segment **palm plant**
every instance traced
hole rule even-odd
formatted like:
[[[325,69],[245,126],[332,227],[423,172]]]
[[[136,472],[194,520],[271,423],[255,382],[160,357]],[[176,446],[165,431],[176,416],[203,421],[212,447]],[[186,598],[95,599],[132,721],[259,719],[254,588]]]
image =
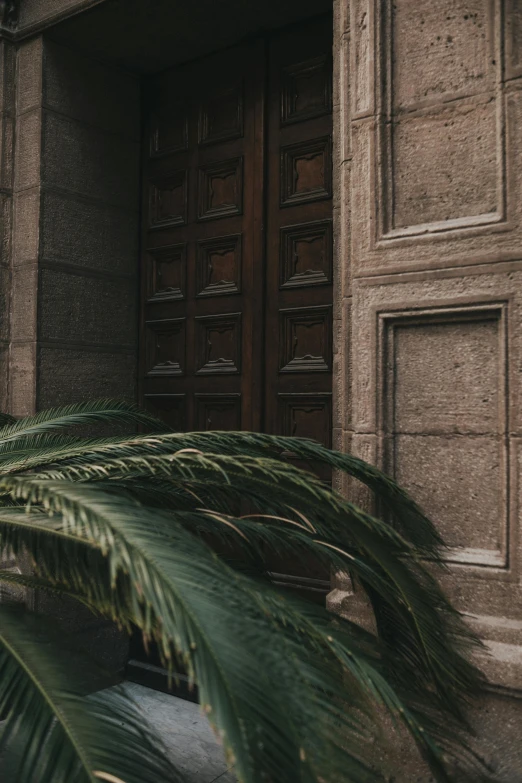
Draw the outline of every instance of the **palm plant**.
[[[405,728],[438,781],[449,781],[454,760],[476,780],[485,772],[467,742],[466,706],[483,685],[480,674],[468,659],[476,642],[441,591],[433,573],[442,565],[443,544],[432,524],[404,491],[377,469],[349,455],[337,453],[308,440],[242,432],[167,432],[161,423],[131,405],[109,400],[54,409],[18,421],[4,414],[0,421],[0,548],[12,556],[29,558],[33,568],[23,575],[0,571],[0,582],[74,597],[128,631],[137,625],[146,641],[155,641],[167,668],[183,665],[199,689],[201,703],[235,767],[240,782],[302,783],[383,780],[373,758],[372,736],[384,715]],[[111,689],[86,697],[64,650],[63,629],[57,641],[47,621],[5,603],[0,606],[0,752],[12,783],[96,783],[157,783],[179,779],[127,698]],[[311,555],[331,569],[348,572],[359,581],[373,605],[378,631],[377,636],[273,585],[265,561],[267,546],[280,554],[306,558]],[[346,472],[367,485],[379,499],[380,517],[371,516],[286,459],[287,453]],[[73,426],[137,424],[152,433],[97,438],[75,437]]]

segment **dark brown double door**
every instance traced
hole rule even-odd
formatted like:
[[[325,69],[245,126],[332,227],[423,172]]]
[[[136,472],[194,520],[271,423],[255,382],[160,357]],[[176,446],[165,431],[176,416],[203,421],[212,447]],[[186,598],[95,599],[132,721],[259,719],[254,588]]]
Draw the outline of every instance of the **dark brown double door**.
[[[144,404],[178,430],[241,429],[310,437],[331,445],[332,308],[332,265],[331,18],[322,18],[281,31],[152,78],[148,89],[146,145],[144,152],[143,185],[144,191],[141,394]]]

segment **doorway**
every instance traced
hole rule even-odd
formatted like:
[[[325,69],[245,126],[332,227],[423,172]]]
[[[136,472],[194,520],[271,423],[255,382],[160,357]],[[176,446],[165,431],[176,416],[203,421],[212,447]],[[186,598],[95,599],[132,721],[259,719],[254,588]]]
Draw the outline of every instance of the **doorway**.
[[[250,430],[312,438],[331,446],[332,378],[332,17],[327,15],[256,38],[193,63],[162,72],[147,80],[142,175],[142,210],[140,395],[143,405],[177,430]],[[270,565],[275,581],[322,602],[329,590],[329,576],[314,564],[304,567],[274,560]],[[138,638],[132,643],[132,663],[148,667],[139,671],[139,681],[162,686],[156,659],[143,651]]]
[[[313,437],[329,446],[331,441],[332,295],[331,17],[324,17],[256,39],[189,65],[167,71],[150,79],[146,99],[146,126],[143,156],[143,200],[141,398],[147,407],[177,429],[243,429]]]

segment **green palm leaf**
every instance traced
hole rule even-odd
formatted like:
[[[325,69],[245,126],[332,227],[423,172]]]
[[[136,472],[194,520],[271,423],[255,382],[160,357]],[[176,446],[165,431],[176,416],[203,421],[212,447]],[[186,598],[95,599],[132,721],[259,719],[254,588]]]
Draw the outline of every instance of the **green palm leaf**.
[[[0,444],[25,436],[46,433],[79,425],[104,424],[140,424],[161,431],[166,428],[159,420],[132,404],[117,400],[110,400],[106,399],[88,403],[81,403],[48,410],[5,425],[0,430]]]
[[[252,651],[245,650],[240,634],[244,633],[253,593],[249,593],[249,605],[240,612],[239,585],[236,578],[225,610],[222,604],[231,580],[221,574],[218,582],[211,566],[220,561],[208,561],[201,543],[182,532],[172,516],[151,513],[119,497],[108,496],[93,487],[62,482],[46,482],[36,478],[18,479],[8,479],[17,494],[44,504],[50,511],[64,514],[66,527],[69,531],[98,542],[111,554],[113,580],[119,569],[129,575],[130,582],[149,605],[153,606],[161,620],[161,634],[159,640],[168,658],[170,641],[174,640],[178,652],[189,666],[193,666],[204,699],[210,704],[227,704],[231,693],[238,693],[237,668],[239,661],[256,657]],[[211,592],[203,616],[183,618],[183,611],[187,611],[186,601],[179,606],[179,579],[186,599],[187,579],[198,586],[191,598],[201,604],[203,585],[209,585]],[[224,713],[217,713],[217,724],[224,729],[232,747],[244,749],[237,719],[232,721],[229,703]],[[135,599],[133,606],[133,619],[150,637],[158,634],[153,615]],[[252,688],[251,679],[263,687],[247,701],[259,707],[263,693],[270,692],[270,684],[261,680],[258,661],[254,670],[249,671],[247,681],[241,680],[242,687]],[[255,649],[278,650],[278,655],[272,665],[274,671],[282,666],[276,660],[287,660],[289,656],[280,647],[280,634],[273,638],[261,635]],[[242,762],[246,781],[251,779],[260,763],[249,746]],[[218,656],[219,665],[212,664],[211,652],[215,654],[220,627],[227,630],[226,644]],[[231,631],[240,614],[240,629],[233,647],[241,652],[239,659],[232,655],[230,647]],[[433,767],[440,769],[440,761],[434,748],[424,743],[424,749]],[[285,770],[292,759],[277,756],[273,764]],[[274,720],[273,697],[266,706],[265,720]],[[193,645],[204,654],[204,660],[198,662],[199,653],[192,653]],[[200,636],[202,628],[210,639],[205,645]],[[228,672],[228,678],[218,686],[219,675]],[[293,746],[287,733],[284,744],[287,750]],[[264,610],[256,620],[256,631],[264,617]],[[288,770],[289,779],[298,772],[291,766]],[[415,731],[417,742],[422,733],[422,726]],[[303,682],[294,691],[304,694]],[[317,735],[327,744],[327,733]],[[296,470],[286,465],[287,472],[294,474]],[[285,681],[291,681],[289,672],[285,672]],[[334,695],[339,689],[339,681],[335,689],[331,689]],[[277,736],[285,736],[279,726]],[[331,762],[338,757],[330,752]],[[238,753],[238,764],[241,769],[241,759]]]
[[[182,450],[170,455],[119,458],[83,466],[62,467],[41,475],[40,479],[56,478],[83,479],[148,472],[178,477],[201,494],[210,488],[234,490],[238,497],[248,496],[285,514],[291,508],[302,509],[313,521],[314,530],[323,537],[324,545],[354,547],[367,555],[367,562],[372,563],[376,574],[385,578],[388,588],[382,592],[382,579],[374,580],[368,569],[361,576],[388,602],[393,601],[397,621],[408,627],[424,648],[424,661],[436,683],[449,698],[467,690],[476,680],[472,667],[458,654],[448,653],[448,637],[442,612],[454,623],[454,640],[459,634],[464,640],[466,632],[430,574],[421,564],[412,546],[389,525],[367,514],[323,486],[319,479],[304,473],[291,465],[268,458],[222,456]],[[357,562],[348,556],[344,566],[357,571]],[[267,499],[275,494],[279,502],[279,506]],[[19,486],[32,486],[21,479]],[[22,495],[31,498],[31,489]],[[453,709],[458,707],[453,698]]]
[[[266,779],[288,783],[340,783],[379,780],[381,775],[365,762],[373,729],[383,710],[407,728],[438,781],[450,781],[446,758],[455,757],[477,782],[485,770],[468,747],[464,707],[482,685],[481,675],[467,660],[475,641],[439,588],[430,567],[442,564],[443,543],[431,522],[401,488],[375,468],[351,456],[330,451],[312,441],[248,433],[164,433],[91,439],[74,438],[70,433],[73,425],[137,423],[160,431],[159,423],[132,406],[105,401],[59,409],[2,426],[0,435],[0,548],[15,554],[28,553],[34,562],[35,575],[2,575],[7,583],[71,595],[127,628],[137,624],[146,638],[156,640],[167,667],[180,659],[198,686],[206,710],[245,783],[260,783]],[[376,639],[352,624],[277,590],[271,583],[265,560],[267,546],[283,555],[317,557],[325,566],[357,575],[372,600],[382,638]],[[376,495],[383,518],[372,516],[324,486],[313,474],[300,471],[285,459],[288,452],[311,465],[321,463],[346,472],[367,485]],[[233,561],[208,542],[234,542]],[[244,517],[238,510],[245,501],[252,510]],[[81,716],[69,712],[73,723]]]
[[[125,778],[125,783],[155,783],[159,780],[177,780],[177,774],[167,759],[165,752],[151,734],[143,728],[143,720],[130,701],[120,693],[104,692],[85,699],[80,689],[71,690],[71,682],[78,682],[78,673],[59,651],[63,646],[63,633],[59,644],[49,645],[57,641],[49,632],[49,623],[24,615],[3,605],[0,610],[0,711],[5,717],[0,738],[0,756],[10,781],[37,781],[41,783],[97,783],[111,775]],[[19,738],[28,738],[21,747]]]
[[[353,781],[365,781],[375,778],[356,756],[360,739],[345,750],[340,742],[338,725],[357,733],[343,710],[333,710],[329,705],[338,692],[339,682],[336,678],[328,687],[328,676],[322,675],[322,688],[331,694],[327,703],[317,691],[312,677],[320,678],[311,660],[297,667],[299,648],[281,634],[280,629],[248,599],[242,602],[237,577],[199,541],[166,516],[163,521],[169,527],[169,539],[159,529],[160,517],[119,497],[108,495],[92,487],[61,482],[51,486],[32,481],[32,489],[53,511],[62,513],[69,530],[99,542],[109,554],[113,581],[122,571],[136,589],[131,599],[134,619],[149,637],[157,634],[166,658],[171,656],[171,644],[197,680],[204,704],[212,705],[211,717],[234,756],[240,778],[250,781],[263,781],[266,774],[290,780],[306,779],[306,769],[314,763],[312,737],[308,738],[310,758],[302,759],[302,735],[315,716],[313,736],[317,754],[328,747],[328,758],[323,761],[333,780],[340,779],[340,769],[349,770]],[[269,673],[286,684],[276,700]],[[289,716],[288,705],[292,698],[296,703],[293,713],[304,721],[302,726]],[[154,627],[154,615],[162,625]],[[271,667],[261,661],[268,656]]]

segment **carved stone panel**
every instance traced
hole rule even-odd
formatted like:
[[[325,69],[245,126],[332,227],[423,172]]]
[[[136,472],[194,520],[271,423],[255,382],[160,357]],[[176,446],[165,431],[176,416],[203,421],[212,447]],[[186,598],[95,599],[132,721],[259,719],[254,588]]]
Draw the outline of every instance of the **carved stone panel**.
[[[421,225],[438,223],[450,225],[469,224],[470,218],[496,214],[500,208],[497,190],[498,171],[497,160],[497,109],[494,102],[483,101],[463,107],[459,105],[424,112],[414,116],[402,116],[394,120],[392,128],[393,174],[394,195],[391,231],[416,226],[419,233]],[[428,149],[439,151],[433,155],[425,154]]]
[[[241,313],[236,313],[213,316],[200,316],[195,319],[197,332],[196,359],[196,370],[198,375],[209,374],[222,374],[239,373],[241,365]]]
[[[280,254],[281,288],[291,288],[332,283],[332,226],[331,221],[313,221],[315,222],[282,227],[281,231],[280,244]]]
[[[302,143],[298,143],[283,147],[281,151],[281,206],[287,206],[331,198],[332,192],[331,138],[327,136]]]
[[[147,297],[149,302],[183,299],[185,295],[186,261],[186,243],[151,249],[147,250],[148,262],[148,277],[147,281],[148,287]]]
[[[417,14],[412,14],[408,0],[386,1],[375,6],[382,37],[380,41],[381,92],[375,147],[375,171],[379,186],[379,238],[392,239],[487,225],[505,220],[506,173],[505,168],[505,107],[502,95],[502,56],[504,32],[499,0],[477,0],[471,5],[465,0],[442,0],[437,4],[424,0],[420,2]]]
[[[185,109],[182,105],[163,109],[165,110],[155,112],[151,117],[150,144],[150,156],[153,157],[175,153],[187,149],[188,145],[188,122]]]
[[[331,447],[331,394],[279,394],[279,411],[280,417],[279,426],[280,432],[287,436],[310,438],[317,441],[327,447]]]
[[[241,430],[241,394],[196,394],[196,421],[198,429],[203,431],[214,430]]]
[[[149,192],[149,225],[150,229],[172,226],[185,225],[187,217],[187,173],[184,169],[168,175],[150,183]]]
[[[417,313],[381,315],[385,391],[381,390],[384,407],[385,457],[387,468],[421,505],[428,510],[451,549],[448,559],[457,563],[481,567],[507,568],[508,559],[508,526],[504,499],[508,488],[508,455],[504,436],[507,431],[507,414],[505,392],[505,333],[506,305],[501,304],[474,308],[458,307]],[[426,476],[437,476],[437,481],[427,481]]]
[[[186,428],[186,394],[166,394],[144,394],[144,400],[145,408],[152,414],[163,421],[174,431],[184,431]]]
[[[221,161],[200,167],[199,172],[198,215],[198,220],[207,220],[235,215],[242,213],[243,175],[243,158],[235,158],[230,160]]]
[[[282,74],[281,85],[281,124],[285,125],[328,114],[331,110],[331,63],[329,58],[325,55],[285,67]]]
[[[280,311],[280,357],[279,364],[280,372],[286,373],[295,372],[327,372],[331,370],[331,354],[332,350],[331,335],[332,330],[331,315],[331,305],[305,308],[294,308]]]
[[[440,0],[436,3],[423,0],[419,3],[419,13],[411,13],[410,0],[386,1],[390,17],[391,35],[387,42],[393,53],[394,109],[415,107],[430,101],[438,102],[443,98],[472,94],[492,87],[496,69],[492,50],[494,43],[494,22],[492,14],[495,3],[485,0]]]
[[[213,296],[227,294],[239,293],[241,289],[241,234],[213,238],[200,241],[197,246],[197,296]]]
[[[184,374],[185,368],[185,318],[167,319],[146,322],[146,355],[147,375],[152,376],[159,375],[163,376]]]
[[[207,97],[200,107],[199,124],[199,144],[205,145],[241,137],[243,133],[243,105],[242,84],[240,83],[221,91],[217,90]]]

